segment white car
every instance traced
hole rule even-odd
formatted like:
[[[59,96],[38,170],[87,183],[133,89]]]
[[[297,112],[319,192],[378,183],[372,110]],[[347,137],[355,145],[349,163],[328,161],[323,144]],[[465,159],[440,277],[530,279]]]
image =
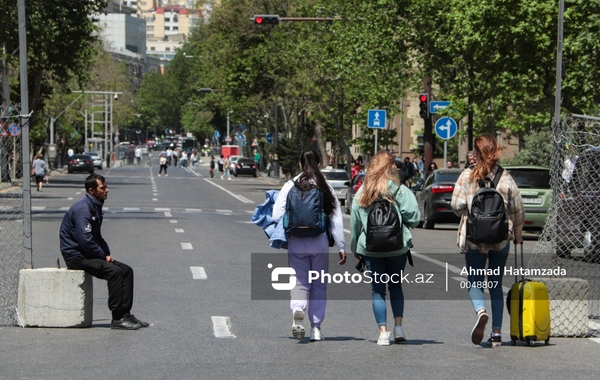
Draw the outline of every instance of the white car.
[[[342,205],[344,205],[347,188],[348,188],[347,183],[350,179],[346,171],[342,169],[323,169],[321,171],[328,183],[334,190],[338,199]]]
[[[92,157],[93,163],[94,168],[98,168],[98,169],[102,170],[102,160],[98,152],[87,152],[86,154],[90,155]]]

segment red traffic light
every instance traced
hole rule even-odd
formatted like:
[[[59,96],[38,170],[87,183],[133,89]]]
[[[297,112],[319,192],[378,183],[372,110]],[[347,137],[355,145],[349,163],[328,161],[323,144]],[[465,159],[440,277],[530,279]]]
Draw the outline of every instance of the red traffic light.
[[[426,102],[427,100],[427,95],[425,94],[421,94],[419,97],[420,102]]]
[[[279,24],[280,20],[280,19],[279,15],[254,15],[253,19],[255,24],[258,25],[275,25]]]

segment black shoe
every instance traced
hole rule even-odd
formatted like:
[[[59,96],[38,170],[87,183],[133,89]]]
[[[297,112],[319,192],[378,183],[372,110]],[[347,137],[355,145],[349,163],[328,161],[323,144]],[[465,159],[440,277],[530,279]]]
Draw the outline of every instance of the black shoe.
[[[138,319],[132,314],[131,313],[128,317],[124,317],[124,319],[126,319],[135,324],[138,324],[142,327],[148,327],[149,325],[149,323],[147,322],[141,321]]]
[[[494,333],[492,332],[490,337],[488,340],[488,344],[489,342],[492,346],[493,347],[497,347],[502,345],[502,343],[501,334]]]
[[[115,321],[114,318],[111,322],[111,329],[130,330],[136,330],[140,328],[142,326],[138,323],[135,323],[128,319],[124,317]]]

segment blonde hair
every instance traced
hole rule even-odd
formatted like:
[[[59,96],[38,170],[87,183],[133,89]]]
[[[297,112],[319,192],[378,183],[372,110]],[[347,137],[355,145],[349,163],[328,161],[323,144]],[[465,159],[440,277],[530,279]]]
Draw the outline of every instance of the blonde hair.
[[[380,196],[391,202],[395,202],[388,188],[388,181],[391,180],[400,186],[400,182],[393,156],[388,151],[380,151],[372,158],[362,186],[362,190],[360,196],[357,200],[357,204],[361,207],[367,207],[376,200]]]
[[[496,139],[493,136],[485,134],[474,139],[474,151],[477,161],[470,175],[470,180],[480,181],[486,178],[490,173],[499,160],[501,155],[501,149],[499,149]]]

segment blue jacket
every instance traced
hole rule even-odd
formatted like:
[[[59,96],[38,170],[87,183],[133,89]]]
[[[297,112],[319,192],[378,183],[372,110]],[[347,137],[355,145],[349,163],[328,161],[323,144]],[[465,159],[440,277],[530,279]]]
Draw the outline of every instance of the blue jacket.
[[[111,254],[108,246],[101,234],[101,228],[103,216],[102,209],[103,204],[87,193],[84,198],[76,202],[67,212],[63,218],[59,232],[60,242],[60,249],[65,261],[81,256],[88,259],[98,258],[99,259],[104,259]]]
[[[255,224],[262,228],[269,239],[271,248],[276,248],[287,249],[287,241],[284,228],[283,227],[283,217],[277,223],[272,219],[273,206],[279,194],[279,190],[268,190],[265,194],[266,199],[264,203],[256,207],[253,215],[251,221]]]

